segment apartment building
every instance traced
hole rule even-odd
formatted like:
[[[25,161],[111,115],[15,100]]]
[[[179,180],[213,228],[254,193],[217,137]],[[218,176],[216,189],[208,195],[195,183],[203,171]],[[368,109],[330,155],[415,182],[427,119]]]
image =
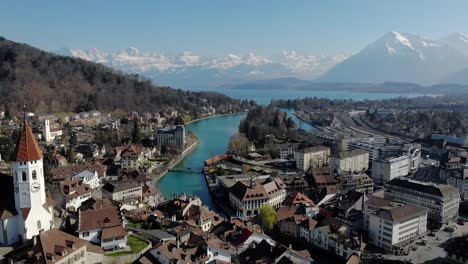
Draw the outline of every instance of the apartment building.
[[[390,200],[372,196],[365,204],[364,209],[364,221],[363,225],[364,229],[368,231],[368,242],[376,246],[388,250],[406,245],[425,234],[427,230],[427,209],[409,204],[396,203]]]
[[[340,173],[341,172],[358,172],[367,171],[369,167],[369,153],[364,150],[351,150],[353,151],[341,152],[336,155],[332,155],[330,158],[330,167]]]
[[[295,151],[294,154],[297,169],[304,171],[307,171],[312,168],[325,166],[329,164],[330,149],[329,147],[321,146],[316,146]]]
[[[460,200],[460,194],[458,189],[452,186],[443,184],[438,184],[406,179],[394,179],[391,181],[387,182],[384,195],[385,198],[396,202],[410,204],[428,209],[428,219],[435,224],[441,225],[449,223],[457,219]]]

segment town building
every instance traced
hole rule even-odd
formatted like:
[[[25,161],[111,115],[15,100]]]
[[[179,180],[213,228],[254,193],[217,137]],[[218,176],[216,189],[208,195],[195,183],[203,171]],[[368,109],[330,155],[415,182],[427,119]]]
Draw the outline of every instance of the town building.
[[[33,238],[33,242],[26,245],[18,248],[7,254],[6,256],[8,263],[52,263],[57,264],[80,263],[98,264],[103,262],[104,251],[99,247],[93,245],[87,241],[56,229],[51,229],[41,233]]]
[[[141,200],[142,196],[142,187],[139,183],[131,181],[126,181],[122,182],[108,182],[101,187],[103,197],[105,197],[115,201],[127,201],[131,199],[136,200]]]
[[[468,167],[466,167],[450,172],[446,178],[447,184],[459,189],[459,190],[462,200],[467,199],[468,199]]]
[[[319,188],[334,187],[338,184],[338,181],[336,177],[336,173],[329,167],[325,167],[320,167],[312,168],[311,171],[312,179],[316,186],[317,187]]]
[[[257,180],[253,177],[248,181],[237,181],[229,190],[229,200],[236,213],[236,216],[246,219],[253,217],[259,214],[260,209],[263,205],[268,204],[276,208],[280,207],[286,197],[286,191],[284,183],[279,178],[262,180]]]
[[[354,151],[341,152],[336,155],[332,155],[330,158],[330,164],[331,168],[335,170],[339,173],[344,172],[358,172],[367,171],[369,167],[369,152],[362,150],[352,150]]]
[[[99,187],[101,182],[100,179],[99,175],[97,171],[85,170],[73,176],[73,179],[78,180],[85,184],[89,185],[90,188],[95,189]]]
[[[88,200],[93,195],[93,189],[89,185],[84,183],[79,180],[69,180],[60,182],[60,186],[61,192],[64,197],[62,205],[66,210],[75,211],[79,209],[84,201]]]
[[[299,144],[297,143],[284,143],[280,144],[271,144],[274,149],[274,151],[276,154],[280,159],[287,159],[294,156],[294,152],[296,151]]]
[[[143,161],[144,159],[144,148],[142,145],[138,144],[127,144],[129,145],[120,146],[115,148],[116,155],[114,159],[114,162],[118,165],[120,165],[122,169],[126,169],[131,168],[137,169]]]
[[[342,193],[346,193],[350,191],[354,191],[361,192],[368,194],[373,193],[374,183],[371,177],[370,177],[365,173],[351,173],[349,174],[343,174],[338,176],[338,192]]]
[[[385,157],[380,157],[373,161],[372,166],[372,171],[371,175],[374,182],[378,184],[382,184],[399,177],[408,175],[410,172],[410,158],[406,155],[395,157],[396,156]]]
[[[43,165],[43,156],[38,144],[30,127],[28,121],[24,121],[20,133],[12,159],[12,176],[8,175],[0,175],[2,190],[0,194],[0,243],[4,245],[9,245],[26,240],[30,239],[42,232],[53,228],[52,204],[47,198],[45,187],[45,183]]]
[[[93,208],[83,211],[80,210],[78,216],[78,227],[77,229],[78,237],[98,245],[105,251],[110,251],[123,249],[127,247],[127,238],[128,234],[126,229],[124,227],[120,212],[118,208],[110,205],[105,206],[101,204]]]
[[[63,132],[58,126],[55,126],[51,127],[50,120],[48,119],[44,119],[43,124],[43,129],[42,133],[43,135],[43,139],[47,142],[51,142],[55,140],[55,138],[62,136]]]
[[[224,242],[215,236],[204,236],[202,232],[201,234],[193,231],[183,236],[177,235],[176,241],[170,240],[164,243],[159,244],[149,251],[150,257],[156,261],[155,263],[169,264],[172,263],[186,264],[193,263],[231,263],[232,254],[227,243]]]
[[[447,224],[457,219],[460,200],[459,190],[453,186],[442,184],[438,184],[407,179],[395,179],[386,183],[384,197],[395,202],[401,203],[410,204],[428,209],[428,219],[435,224],[440,225]]]
[[[424,235],[427,230],[427,209],[409,204],[403,204],[373,196],[365,203],[364,214],[364,230],[368,231],[369,242],[378,247],[389,250],[406,245]]]
[[[329,161],[330,152],[330,148],[322,146],[317,146],[295,151],[294,154],[297,169],[305,172],[312,168],[316,167],[320,167],[328,165]]]
[[[468,136],[462,137],[458,137],[455,135],[446,135],[435,133],[433,133],[431,137],[432,140],[443,140],[449,143],[465,147],[468,145]]]
[[[168,126],[157,130],[156,135],[156,145],[159,147],[165,146],[168,147],[182,149],[185,147],[186,141],[186,137],[185,126],[183,125],[179,125],[175,126]]]

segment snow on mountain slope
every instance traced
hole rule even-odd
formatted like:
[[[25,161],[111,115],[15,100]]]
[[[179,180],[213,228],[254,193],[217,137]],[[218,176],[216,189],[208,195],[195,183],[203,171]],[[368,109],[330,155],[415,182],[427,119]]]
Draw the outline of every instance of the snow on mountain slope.
[[[180,87],[212,87],[229,83],[238,83],[254,79],[262,79],[286,77],[296,77],[308,79],[314,79],[345,59],[350,55],[344,54],[338,54],[331,56],[320,56],[299,54],[294,51],[284,51],[278,55],[267,58],[253,53],[241,54],[228,54],[224,56],[212,57],[201,56],[188,51],[175,55],[153,52],[143,52],[133,47],[114,53],[106,53],[95,48],[84,51],[79,49],[62,49],[55,52],[63,55],[76,57],[86,60],[102,63],[114,68],[131,73],[137,73],[154,79],[158,84]]]
[[[468,65],[468,58],[459,51],[442,41],[429,39],[425,37],[416,35],[396,32],[389,32],[354,55],[350,57],[334,67],[322,77],[318,80],[332,82],[358,82],[379,83],[388,81],[397,82],[410,82],[422,84],[428,84],[438,82],[442,78],[448,74],[459,70]]]

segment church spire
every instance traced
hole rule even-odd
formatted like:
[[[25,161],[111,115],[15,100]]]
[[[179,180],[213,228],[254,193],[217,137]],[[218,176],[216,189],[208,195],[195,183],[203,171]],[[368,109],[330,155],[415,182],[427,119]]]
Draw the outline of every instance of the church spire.
[[[22,126],[20,134],[15,150],[13,157],[13,161],[18,162],[24,162],[28,161],[39,160],[43,158],[42,153],[32,131],[27,120],[26,119],[24,114],[23,126]]]

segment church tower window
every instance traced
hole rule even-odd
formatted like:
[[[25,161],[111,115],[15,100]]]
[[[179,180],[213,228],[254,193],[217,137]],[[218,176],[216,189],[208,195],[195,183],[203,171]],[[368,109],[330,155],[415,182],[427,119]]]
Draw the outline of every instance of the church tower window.
[[[37,180],[37,174],[36,170],[33,170],[32,174],[32,178],[33,180]]]
[[[22,181],[27,181],[27,177],[26,172],[23,171],[22,174]]]

